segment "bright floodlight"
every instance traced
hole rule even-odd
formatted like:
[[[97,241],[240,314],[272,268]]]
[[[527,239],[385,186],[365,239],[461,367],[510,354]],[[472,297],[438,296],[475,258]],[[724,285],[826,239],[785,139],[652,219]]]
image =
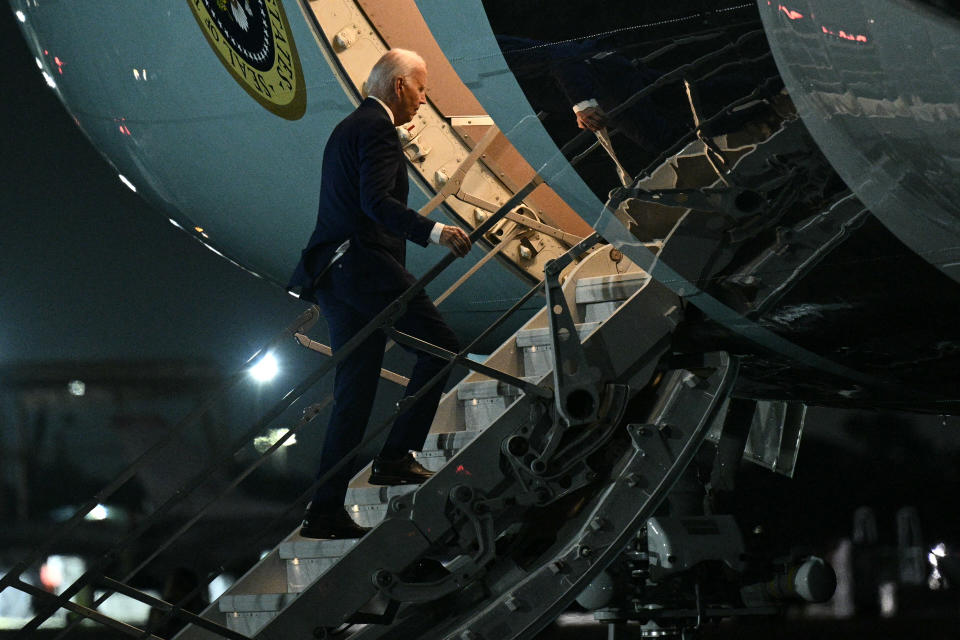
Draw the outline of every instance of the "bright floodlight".
[[[107,507],[101,504],[97,504],[84,518],[88,520],[100,521],[104,520],[108,517],[109,513]]]
[[[260,361],[249,370],[251,376],[259,382],[267,382],[273,379],[277,374],[279,370],[278,362],[272,353],[267,353]]]

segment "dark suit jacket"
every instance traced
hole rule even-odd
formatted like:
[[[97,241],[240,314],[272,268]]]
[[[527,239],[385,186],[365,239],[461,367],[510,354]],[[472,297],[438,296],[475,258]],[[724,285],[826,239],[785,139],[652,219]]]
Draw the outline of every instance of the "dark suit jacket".
[[[406,239],[426,247],[434,223],[407,207],[408,183],[405,158],[394,126],[383,107],[371,98],[367,98],[333,130],[324,149],[318,215],[315,229],[290,280],[288,288],[301,288],[301,298],[314,301],[314,289],[325,286],[326,277],[315,283],[316,276],[329,262],[338,247],[349,238],[351,247],[340,260],[338,269],[348,286],[363,291],[395,291],[404,289],[414,281],[404,267]]]

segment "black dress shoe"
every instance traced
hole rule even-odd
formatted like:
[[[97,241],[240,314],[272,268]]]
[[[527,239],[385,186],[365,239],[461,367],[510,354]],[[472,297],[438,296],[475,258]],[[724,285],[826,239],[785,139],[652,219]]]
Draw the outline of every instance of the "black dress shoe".
[[[404,457],[397,461],[385,460],[379,457],[374,458],[369,483],[375,485],[388,485],[421,484],[435,474],[422,466],[413,458],[412,454],[408,452]]]
[[[300,536],[308,538],[325,539],[359,539],[371,529],[357,525],[343,509],[339,509],[331,514],[319,514],[308,511],[300,529]]]

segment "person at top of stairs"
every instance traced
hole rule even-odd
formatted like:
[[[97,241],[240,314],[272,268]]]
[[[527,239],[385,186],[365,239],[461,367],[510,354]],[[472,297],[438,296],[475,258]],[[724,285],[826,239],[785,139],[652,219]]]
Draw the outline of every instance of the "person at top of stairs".
[[[457,227],[430,221],[405,205],[409,189],[405,159],[395,127],[409,123],[425,100],[427,72],[424,60],[412,51],[394,49],[383,55],[373,68],[366,84],[369,96],[333,130],[324,150],[318,215],[315,229],[288,286],[301,288],[301,298],[317,302],[327,321],[334,353],[416,280],[404,267],[407,239],[426,247],[429,242],[441,244],[463,258],[471,248],[469,236]],[[387,337],[378,330],[336,367],[333,405],[317,477],[323,476],[360,443],[370,415]],[[374,463],[370,483],[388,485],[422,482],[432,474],[415,461],[409,451],[422,448],[444,387],[438,383],[396,421]],[[357,538],[365,533],[342,508],[354,464],[346,464],[314,493],[300,535],[316,538]],[[394,325],[396,329],[454,352],[459,350],[457,339],[423,291],[409,302],[405,313]],[[417,359],[405,394],[413,395],[444,366],[444,361],[417,351]]]

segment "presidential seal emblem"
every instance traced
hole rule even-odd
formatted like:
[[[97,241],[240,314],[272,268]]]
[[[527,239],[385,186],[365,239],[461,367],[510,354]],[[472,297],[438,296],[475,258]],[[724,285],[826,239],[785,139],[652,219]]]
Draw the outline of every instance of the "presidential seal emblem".
[[[289,24],[280,0],[187,0],[190,7],[207,40],[225,67],[248,94],[269,111],[286,119],[295,120],[303,116],[306,106],[306,90],[301,66]]]

